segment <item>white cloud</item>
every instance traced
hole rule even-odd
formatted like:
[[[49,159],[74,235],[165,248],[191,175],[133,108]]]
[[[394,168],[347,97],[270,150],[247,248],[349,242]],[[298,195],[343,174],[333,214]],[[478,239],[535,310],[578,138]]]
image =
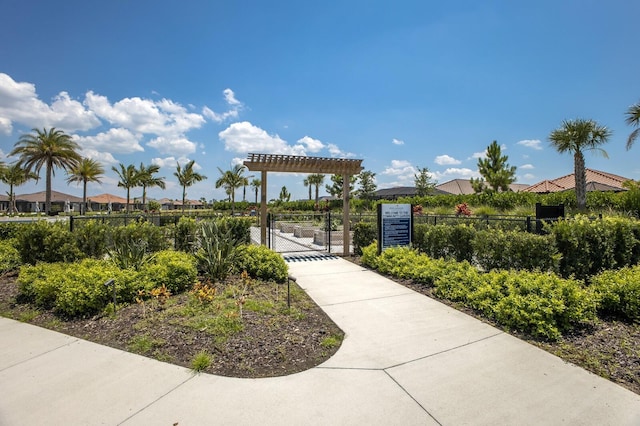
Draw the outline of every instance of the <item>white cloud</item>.
[[[448,168],[443,172],[436,172],[434,173],[438,181],[441,182],[445,180],[460,179],[467,179],[480,177],[479,171],[475,170],[476,171],[466,168]]]
[[[355,157],[355,154],[341,150],[336,144],[328,144],[327,147],[329,151],[331,157],[338,158],[351,158]]]
[[[435,158],[434,162],[439,165],[456,165],[461,164],[461,161],[454,158],[450,156],[445,154],[446,155],[440,155]]]
[[[87,150],[107,150],[111,152],[126,154],[136,152],[141,152],[145,149],[140,145],[139,141],[142,136],[136,135],[127,129],[121,128],[110,128],[107,132],[103,132],[93,136],[81,136],[73,135],[72,137],[81,148]]]
[[[320,140],[314,139],[308,136],[304,136],[304,137],[298,140],[297,143],[306,146],[306,151],[310,152],[311,153],[316,153],[322,150],[326,146]]]
[[[521,166],[518,167],[521,169],[528,170],[535,169],[535,167],[531,164],[525,164]]]
[[[235,93],[230,89],[228,88],[223,91],[224,98],[231,109],[221,113],[217,113],[212,110],[207,106],[203,107],[203,115],[208,118],[218,123],[221,123],[226,120],[230,118],[236,119],[239,115],[239,111],[243,108],[243,104],[235,98]]]
[[[168,137],[160,136],[147,143],[147,145],[158,150],[162,154],[182,155],[182,156],[194,153],[197,146],[195,142],[190,141],[185,137]]]
[[[486,149],[485,151],[473,153],[471,157],[469,158],[473,159],[477,159],[486,158]]]
[[[0,72],[0,132],[9,135],[13,130],[13,122],[30,127],[56,127],[65,131],[87,130],[99,126],[100,122],[93,112],[87,109],[79,102],[70,98],[67,92],[60,92],[49,105],[38,98],[34,84],[14,81],[9,75]]]
[[[175,168],[177,164],[177,161],[175,157],[171,156],[170,157],[162,158],[157,157],[151,159],[151,163],[158,166],[162,168],[166,167]]]
[[[181,105],[166,99],[155,101],[136,97],[123,99],[111,105],[107,97],[89,91],[85,97],[84,104],[99,117],[108,121],[110,124],[125,128],[138,133],[153,134],[159,136],[180,135],[193,129],[201,128],[205,121],[200,114],[190,113]]]
[[[404,141],[394,138],[392,140],[392,144],[397,145],[404,145]]]
[[[532,174],[528,173],[524,175],[523,174],[522,180],[527,181],[532,181],[536,179],[536,176]]]
[[[83,157],[90,158],[99,162],[105,165],[115,165],[119,163],[113,156],[111,153],[98,151],[94,149],[82,149],[80,153]],[[109,167],[104,167],[107,169]]]
[[[520,145],[536,150],[542,150],[542,142],[539,140],[522,140],[516,143]]]
[[[403,160],[392,160],[390,165],[386,167],[382,174],[385,175],[396,175],[394,176],[410,174],[412,175],[416,173],[416,169],[414,167],[409,161]]]
[[[270,135],[264,130],[246,121],[231,124],[228,128],[219,133],[219,138],[224,142],[226,151],[241,153],[264,153],[294,155],[305,155],[305,150],[302,145],[290,146],[282,139],[277,135]]]

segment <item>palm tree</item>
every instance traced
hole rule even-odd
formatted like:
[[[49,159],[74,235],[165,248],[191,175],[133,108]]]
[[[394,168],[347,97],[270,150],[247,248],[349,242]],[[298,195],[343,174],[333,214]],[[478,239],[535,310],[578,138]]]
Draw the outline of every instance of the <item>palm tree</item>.
[[[104,169],[102,165],[95,160],[88,158],[82,158],[78,163],[67,172],[68,176],[67,183],[77,182],[78,183],[82,182],[83,186],[83,201],[81,210],[81,214],[85,214],[87,209],[87,182],[101,182],[101,177],[104,173]]]
[[[252,180],[250,184],[253,189],[254,189],[255,197],[255,204],[259,203],[258,202],[258,192],[261,187],[261,180],[256,178]]]
[[[177,169],[174,173],[183,189],[182,198],[182,213],[184,213],[185,204],[186,200],[186,188],[193,185],[194,183],[199,182],[207,178],[207,177],[198,173],[193,170],[193,167],[195,163],[195,160],[190,160],[185,166],[183,170],[178,162]]]
[[[224,171],[218,167],[219,172],[221,173],[221,177],[215,183],[216,188],[224,187],[227,194],[231,196],[232,214],[234,214],[235,196],[235,190],[243,186],[246,179],[243,175],[246,166],[237,163],[231,170]]]
[[[160,168],[159,166],[153,164],[147,167],[141,162],[140,167],[137,171],[138,177],[138,185],[143,187],[142,200],[143,210],[146,205],[146,189],[152,187],[158,187],[164,190],[166,187],[164,177],[154,177],[153,175],[159,172]]]
[[[549,138],[553,147],[560,153],[569,152],[574,154],[574,161],[575,187],[578,209],[583,210],[586,208],[586,171],[583,151],[588,150],[592,150],[608,158],[606,151],[598,147],[607,142],[612,133],[606,126],[602,126],[592,120],[578,119],[574,120],[564,120],[561,127],[551,132]]]
[[[312,194],[312,185],[309,180],[309,177],[306,177],[303,181],[303,185],[306,187],[308,187],[309,194],[308,195],[308,199],[311,200]]]
[[[628,151],[629,150],[639,135],[640,133],[640,103],[637,103],[631,106],[630,106],[626,113],[627,115],[625,122],[629,125],[637,127],[633,132],[629,135],[626,147]]]
[[[2,169],[2,173],[0,173],[0,180],[10,187],[8,194],[9,198],[9,214],[11,215],[16,212],[14,188],[23,184],[32,179],[38,180],[38,175],[23,168],[17,163],[15,163],[7,167],[3,165]]]
[[[315,186],[315,202],[316,206],[318,205],[319,201],[319,188],[324,182],[325,175],[321,174],[312,174],[308,176],[309,184]]]
[[[121,162],[119,165],[119,169],[114,166],[112,169],[117,174],[119,178],[118,187],[126,188],[127,193],[126,197],[127,201],[126,204],[126,208],[127,214],[130,210],[129,206],[130,204],[130,189],[134,187],[139,186],[137,170],[133,164],[131,164],[125,167]]]
[[[79,146],[63,131],[52,128],[47,131],[46,129],[39,130],[34,128],[33,133],[22,135],[9,155],[10,156],[19,155],[18,164],[28,172],[35,171],[38,175],[42,167],[45,166],[45,179],[46,183],[45,202],[45,209],[46,213],[50,213],[51,208],[52,176],[55,176],[55,168],[57,167],[68,170],[74,166],[80,161],[81,157],[77,152]]]

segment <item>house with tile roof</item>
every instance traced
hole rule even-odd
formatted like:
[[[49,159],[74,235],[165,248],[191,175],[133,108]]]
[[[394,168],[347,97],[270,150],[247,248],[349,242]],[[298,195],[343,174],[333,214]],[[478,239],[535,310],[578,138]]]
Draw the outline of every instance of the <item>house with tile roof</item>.
[[[628,190],[622,185],[627,181],[632,180],[627,178],[613,174],[592,169],[586,169],[586,173],[587,191],[614,191],[618,192]],[[575,189],[575,174],[573,173],[551,180],[545,180],[523,189],[523,192],[544,193],[558,192],[568,190]]]

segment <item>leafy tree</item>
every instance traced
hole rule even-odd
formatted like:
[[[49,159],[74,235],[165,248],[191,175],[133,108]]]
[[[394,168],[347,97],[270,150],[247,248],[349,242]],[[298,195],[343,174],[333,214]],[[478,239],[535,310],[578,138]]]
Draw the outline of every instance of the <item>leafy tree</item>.
[[[87,210],[87,182],[101,182],[101,177],[104,173],[104,169],[102,165],[94,159],[86,158],[82,158],[78,163],[67,172],[67,182],[70,183],[74,182],[83,184],[83,201],[81,210],[81,214],[85,214]]]
[[[130,210],[130,189],[139,185],[138,179],[139,175],[134,165],[132,164],[125,166],[121,163],[119,163],[119,168],[114,167],[113,165],[112,170],[118,175],[119,181],[117,185],[119,187],[125,188],[127,192],[126,195],[127,202],[126,203],[126,208],[127,214]]]
[[[507,162],[509,156],[502,155],[501,148],[495,140],[487,147],[486,154],[486,158],[480,158],[477,163],[479,171],[482,177],[481,179],[472,179],[471,183],[476,192],[489,192],[510,191],[509,185],[515,181],[516,166],[509,166]],[[485,187],[485,180],[488,186],[489,187]]]
[[[321,174],[312,174],[308,176],[309,184],[309,185],[313,185],[315,188],[315,205],[317,206],[319,202],[319,188],[324,182],[325,175]]]
[[[18,165],[29,172],[35,171],[38,175],[43,166],[45,167],[45,180],[46,184],[45,199],[45,210],[48,214],[51,210],[52,175],[55,176],[55,168],[61,168],[66,171],[77,164],[81,158],[77,151],[79,147],[77,143],[73,141],[71,137],[62,131],[54,128],[41,130],[33,128],[31,134],[26,134],[21,137],[15,145],[9,156],[19,155]]]
[[[255,202],[257,205],[258,201],[258,192],[261,187],[261,180],[256,178],[251,181],[250,186],[254,189],[255,197]]]
[[[153,164],[147,167],[141,162],[139,170],[137,168],[138,181],[139,185],[143,188],[142,196],[142,200],[143,208],[147,207],[146,206],[146,189],[152,187],[158,187],[164,190],[166,188],[165,181],[165,177],[155,177],[154,175],[159,172],[160,168],[158,165]]]
[[[281,189],[279,196],[279,200],[283,202],[287,202],[290,201],[291,194],[288,191],[285,185]]]
[[[629,135],[626,147],[628,151],[629,150],[637,138],[640,133],[640,103],[637,103],[631,106],[630,106],[626,113],[627,117],[626,117],[625,121],[628,125],[638,127]]]
[[[606,151],[599,147],[608,141],[612,133],[606,126],[601,126],[593,120],[579,119],[574,120],[564,120],[559,128],[551,132],[549,139],[553,147],[560,153],[569,152],[574,154],[575,189],[578,209],[582,210],[586,209],[586,171],[583,151],[588,150],[594,151],[608,158]]]
[[[232,209],[232,214],[234,213],[235,199],[235,190],[245,185],[247,178],[243,176],[245,165],[237,164],[230,170],[224,171],[218,167],[218,169],[221,174],[220,178],[216,181],[215,186],[217,188],[223,187],[230,198]]]
[[[9,214],[11,215],[17,211],[15,204],[15,199],[14,188],[23,184],[32,179],[38,180],[38,175],[23,168],[17,163],[15,163],[7,167],[3,165],[2,169],[0,171],[0,180],[9,186],[9,190],[8,194],[9,198]]]
[[[326,185],[325,188],[330,195],[341,198],[343,197],[343,175],[331,175],[331,179],[332,183],[331,185]],[[351,196],[353,191],[354,186],[357,180],[357,176],[353,175],[350,178],[350,192],[349,196]]]
[[[370,171],[362,171],[357,177],[360,188],[356,192],[359,198],[369,200],[373,199],[377,186],[375,182],[375,176],[376,174]]]
[[[418,168],[418,173],[414,175],[414,182],[416,190],[416,195],[421,196],[426,196],[432,193],[437,183],[432,177],[432,174],[427,167],[422,168]]]
[[[192,186],[192,185],[205,179],[207,179],[207,177],[198,173],[194,171],[195,160],[190,160],[185,166],[183,170],[178,162],[177,165],[176,172],[174,172],[174,175],[178,180],[183,189],[182,196],[182,213],[184,213],[185,206],[186,202],[186,188]]]

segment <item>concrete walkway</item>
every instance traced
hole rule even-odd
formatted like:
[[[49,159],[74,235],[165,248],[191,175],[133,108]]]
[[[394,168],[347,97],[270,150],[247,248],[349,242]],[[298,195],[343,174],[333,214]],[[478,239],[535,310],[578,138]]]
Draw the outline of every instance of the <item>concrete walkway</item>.
[[[290,270],[300,284],[347,334],[339,353],[320,366],[292,376],[263,379],[234,379],[203,374],[194,375],[188,370],[6,319],[0,319],[0,425],[200,425],[223,424],[296,425],[558,425],[640,425],[640,396],[587,372],[481,322],[342,259],[331,259],[290,262]]]

